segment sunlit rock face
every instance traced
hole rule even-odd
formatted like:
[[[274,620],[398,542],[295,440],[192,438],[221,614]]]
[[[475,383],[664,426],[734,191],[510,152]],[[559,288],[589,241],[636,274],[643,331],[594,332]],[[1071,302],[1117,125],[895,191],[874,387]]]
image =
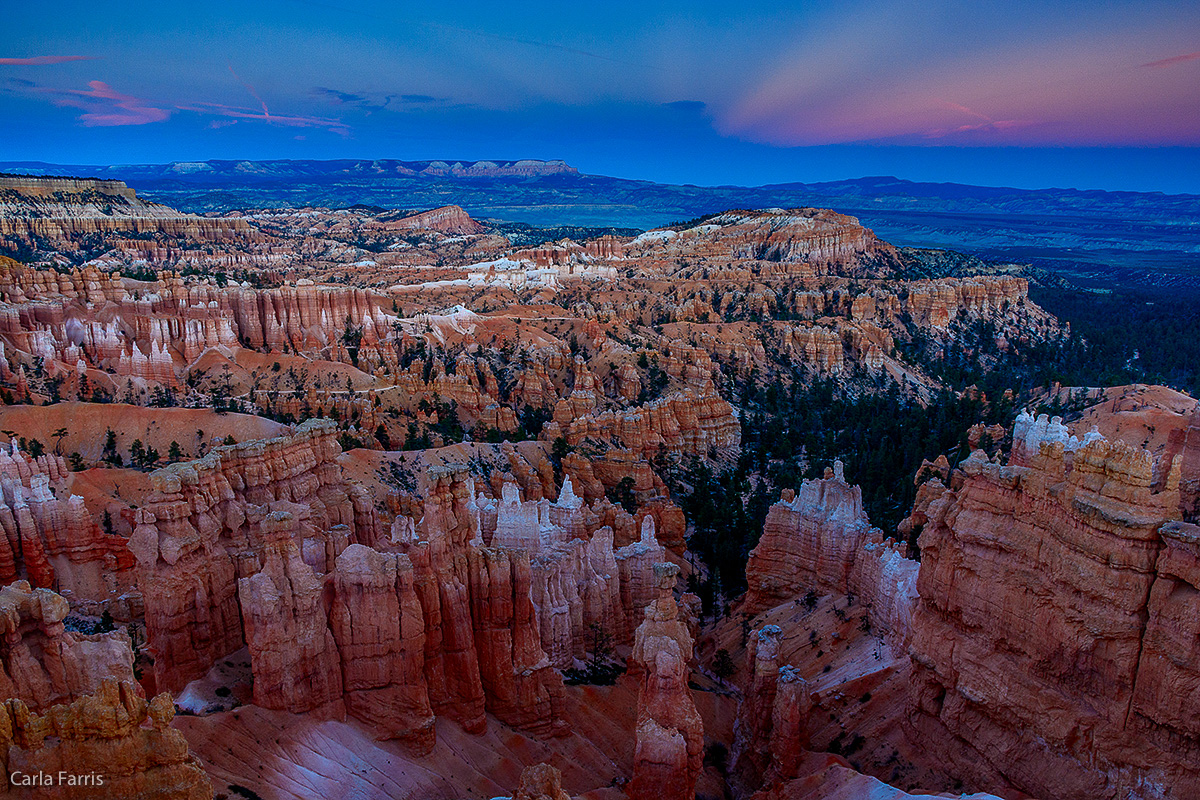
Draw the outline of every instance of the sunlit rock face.
[[[0,764],[0,789],[18,796],[49,800],[56,798],[96,798],[100,800],[124,800],[135,797],[156,800],[212,800],[214,789],[199,762],[190,752],[182,734],[169,726],[176,712],[170,694],[164,693],[147,702],[135,683],[107,678],[91,693],[42,715],[32,714],[21,700],[12,699],[0,708],[0,743],[5,755]],[[42,774],[53,776],[54,785],[29,785],[28,778]],[[78,786],[58,784],[60,773],[85,778]]]
[[[920,603],[912,624],[913,689],[908,720],[912,735],[939,759],[946,772],[998,793],[1018,790],[1040,797],[1083,798],[1190,796],[1200,790],[1200,732],[1195,705],[1200,621],[1197,611],[1197,540],[1194,526],[1179,521],[1179,458],[1158,464],[1148,451],[1092,435],[1074,441],[1056,420],[1019,419],[1011,463],[1002,467],[977,450],[952,477],[953,491],[932,480],[925,495],[919,579]]]

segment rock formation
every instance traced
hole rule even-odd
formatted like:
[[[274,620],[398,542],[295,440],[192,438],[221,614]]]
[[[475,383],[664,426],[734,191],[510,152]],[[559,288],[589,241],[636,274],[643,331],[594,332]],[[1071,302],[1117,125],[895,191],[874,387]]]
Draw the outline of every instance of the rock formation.
[[[561,784],[562,779],[560,771],[554,767],[543,763],[527,767],[522,770],[519,786],[511,800],[570,800],[569,795],[562,789]]]
[[[18,796],[49,800],[55,798],[178,800],[212,800],[214,790],[197,759],[190,754],[184,736],[170,727],[175,711],[170,694],[164,693],[147,702],[132,683],[109,678],[97,687],[97,691],[40,715],[32,713],[21,700],[10,699],[0,710],[0,789]],[[33,784],[40,774],[49,777],[54,783]]]
[[[869,607],[871,620],[902,642],[906,639],[917,596],[915,586],[918,564],[906,558],[901,547],[883,537],[882,532],[872,527],[862,507],[861,488],[845,483],[841,462],[836,462],[825,478],[802,483],[798,494],[785,490],[782,499],[769,509],[760,541],[750,555],[746,572],[749,587],[742,611],[753,615],[811,589],[856,595]]]
[[[44,455],[35,459],[22,452],[14,439],[8,452],[0,452],[0,527],[4,535],[0,540],[0,584],[25,577],[36,587],[56,587],[74,600],[89,601],[92,608],[115,608],[123,591],[129,587],[133,560],[122,538],[105,534],[86,508],[82,497],[70,494],[66,488],[69,471],[63,457]],[[126,608],[121,616],[128,618],[130,609]]]
[[[68,602],[61,596],[45,588],[33,589],[27,581],[17,581],[0,590],[0,697],[16,699],[34,711],[41,711],[59,703],[69,702],[95,692],[106,678],[133,682],[133,657],[128,636],[122,632],[83,634],[66,630],[64,620],[69,612]]]
[[[731,211],[708,218],[701,224],[678,231],[673,230],[651,231],[625,246],[627,252],[637,253],[647,246],[660,245],[668,257],[704,258],[716,261],[758,260],[776,262],[799,262],[811,264],[813,269],[835,262],[840,264],[865,265],[875,259],[897,262],[897,256],[893,248],[877,239],[872,232],[860,226],[857,219],[826,210],[812,209],[768,209],[757,211]]]
[[[329,620],[341,659],[342,680],[347,709],[351,714],[372,724],[382,738],[397,738],[419,753],[428,752],[434,745],[434,719],[424,675],[425,628],[422,608],[416,592],[413,566],[407,555],[380,552],[354,543],[338,556],[332,579],[334,594]]]
[[[302,562],[322,573],[329,572],[338,554],[354,540],[374,541],[377,527],[373,510],[362,488],[346,483],[337,464],[336,428],[330,421],[314,420],[297,427],[294,435],[218,448],[202,459],[173,465],[151,474],[155,490],[146,506],[137,512],[137,526],[128,543],[138,562],[138,584],[144,596],[148,644],[155,658],[155,675],[158,687],[180,690],[187,682],[203,675],[211,664],[243,646],[244,638],[238,604],[238,578],[249,578],[261,569],[268,542],[273,540],[279,513],[293,515],[295,545]]]
[[[295,541],[297,522],[289,512],[274,511],[267,514],[262,526],[265,538],[262,569],[253,575],[238,579],[238,594],[245,636],[249,649],[254,678],[254,700],[257,705],[299,713],[322,708],[341,700],[343,690],[340,656],[322,604],[322,584],[310,566],[304,562]]]
[[[1148,451],[1096,437],[1074,444],[1051,421],[1022,419],[1014,436],[1014,453],[1009,466],[991,463],[977,450],[951,479],[952,489],[926,492],[919,579],[920,604],[912,624],[913,692],[908,722],[915,740],[938,757],[945,771],[993,791],[1062,798],[1187,797],[1200,791],[1200,731],[1195,727],[1196,645],[1200,635],[1196,606],[1196,533],[1179,521],[1179,463],[1156,464]]]
[[[641,672],[633,775],[627,792],[631,800],[692,800],[703,757],[703,726],[688,687],[689,664],[693,654],[693,640],[672,592],[680,569],[672,563],[655,564],[657,597],[645,610],[645,619],[638,628],[632,658]]]
[[[0,179],[0,242],[12,245],[45,240],[59,250],[74,250],[78,240],[88,234],[135,233],[159,233],[202,240],[217,240],[246,234],[250,230],[244,220],[201,217],[178,212],[168,207],[143,200],[121,181],[88,179],[50,178],[2,175]]]

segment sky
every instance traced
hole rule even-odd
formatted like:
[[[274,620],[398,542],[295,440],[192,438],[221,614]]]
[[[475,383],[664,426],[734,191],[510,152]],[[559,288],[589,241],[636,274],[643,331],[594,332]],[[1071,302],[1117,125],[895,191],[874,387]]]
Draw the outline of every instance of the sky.
[[[851,0],[836,3],[690,2],[521,3],[276,0],[188,3],[3,0],[6,34],[0,49],[0,161],[31,160],[70,164],[159,163],[210,159],[334,158],[465,159],[561,158],[587,173],[702,185],[825,181],[872,175],[1005,186],[1097,188],[1200,193],[1200,3],[1190,2]]]

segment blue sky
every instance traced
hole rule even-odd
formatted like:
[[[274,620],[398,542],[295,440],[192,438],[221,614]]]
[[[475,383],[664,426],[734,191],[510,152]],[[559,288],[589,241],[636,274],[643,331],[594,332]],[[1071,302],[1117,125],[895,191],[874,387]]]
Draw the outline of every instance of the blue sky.
[[[347,3],[340,0],[181,3],[115,2],[107,6],[66,0],[50,4],[10,1],[6,6],[8,35],[0,51],[0,159],[84,163],[150,163],[211,158],[563,158],[586,172],[698,184],[816,181],[889,173],[911,179],[990,184],[1200,192],[1200,5],[1192,2],[850,2],[818,4],[616,2],[575,7],[559,3]]]

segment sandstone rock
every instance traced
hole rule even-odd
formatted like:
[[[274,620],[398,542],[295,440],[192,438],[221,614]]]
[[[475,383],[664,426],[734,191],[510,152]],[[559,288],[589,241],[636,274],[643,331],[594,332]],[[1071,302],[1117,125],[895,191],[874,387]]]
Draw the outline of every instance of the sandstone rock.
[[[627,793],[632,800],[663,798],[667,800],[692,800],[703,757],[703,726],[688,687],[689,662],[693,656],[691,635],[680,615],[672,592],[679,570],[673,563],[655,564],[657,598],[646,608],[645,619],[638,628],[632,657],[641,671],[633,776]]]
[[[809,589],[854,594],[868,606],[871,622],[886,630],[896,641],[906,642],[917,597],[916,587],[917,563],[906,558],[902,547],[884,538],[882,532],[872,527],[862,507],[861,488],[846,484],[839,461],[827,478],[804,482],[797,493],[774,504],[768,512],[760,542],[751,553],[747,566],[748,589],[742,612],[756,614],[784,600],[803,594]]]
[[[65,630],[63,622],[69,610],[65,599],[47,589],[33,589],[28,582],[19,581],[0,589],[0,697],[18,699],[35,712],[94,693],[106,678],[133,682],[133,655],[128,637],[123,631],[88,635]]]
[[[1149,452],[1096,437],[1074,445],[1050,421],[1022,419],[1009,467],[991,463],[980,450],[963,462],[958,487],[928,501],[921,538],[920,603],[913,621],[912,650],[914,677],[909,725],[916,741],[932,748],[944,770],[992,791],[1070,798],[1113,798],[1163,785],[1186,797],[1200,786],[1197,733],[1180,715],[1194,674],[1185,656],[1200,630],[1186,619],[1193,554],[1188,527],[1170,521],[1179,514],[1179,469],[1154,464]],[[1165,475],[1160,488],[1153,488],[1155,473]]]
[[[542,763],[522,769],[520,784],[511,800],[570,800],[569,796],[561,787],[561,773],[555,767]]]
[[[310,566],[305,564],[294,541],[296,522],[287,512],[270,512],[263,526],[268,537],[261,572],[238,580],[238,594],[254,676],[254,700],[257,705],[300,713],[324,707],[341,700],[343,691],[341,659],[322,604],[322,586]]]
[[[179,732],[169,727],[174,711],[170,695],[164,694],[147,703],[133,684],[109,678],[96,691],[41,716],[33,715],[20,700],[10,699],[0,710],[0,765],[0,789],[12,791],[18,788],[17,775],[31,776],[43,773],[56,777],[55,785],[36,788],[18,794],[34,798],[90,798],[120,800],[135,798],[182,800],[211,800],[214,791],[198,760],[189,752],[187,743]],[[89,778],[77,785],[57,785],[60,772]]]
[[[431,751],[434,743],[433,716],[424,675],[425,634],[423,612],[415,590],[412,564],[406,555],[384,554],[354,543],[338,556],[332,579],[334,597],[328,620],[339,651],[347,711],[374,726],[382,738],[397,738],[419,753]]]

